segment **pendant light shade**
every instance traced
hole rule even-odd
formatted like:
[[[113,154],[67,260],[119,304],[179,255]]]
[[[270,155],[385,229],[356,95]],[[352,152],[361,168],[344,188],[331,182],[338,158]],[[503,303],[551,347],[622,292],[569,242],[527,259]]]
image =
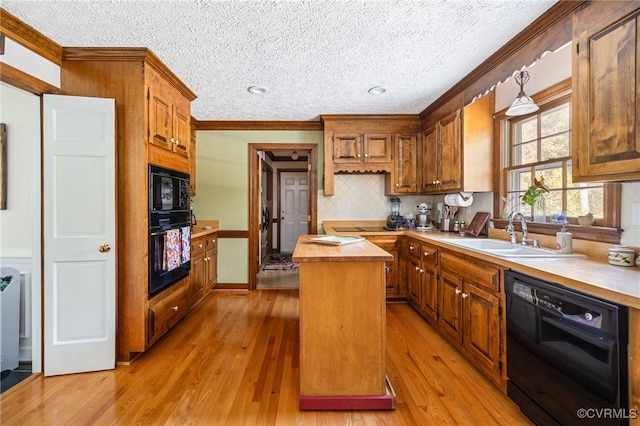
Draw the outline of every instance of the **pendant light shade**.
[[[536,111],[540,108],[533,100],[532,98],[526,95],[523,88],[524,84],[529,81],[530,77],[528,71],[522,71],[514,76],[516,82],[520,87],[520,92],[509,108],[506,113],[507,116],[519,116],[528,114]]]

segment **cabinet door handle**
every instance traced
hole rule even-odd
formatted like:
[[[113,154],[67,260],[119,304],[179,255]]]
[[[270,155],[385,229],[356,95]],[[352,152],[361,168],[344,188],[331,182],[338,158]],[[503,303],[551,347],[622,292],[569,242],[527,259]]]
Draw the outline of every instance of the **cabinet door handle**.
[[[397,182],[395,186],[398,187],[401,185],[398,183]]]
[[[460,291],[457,287],[454,291],[456,295],[459,295],[461,293],[461,289]]]
[[[462,293],[462,298],[465,299],[469,296],[465,293]]]
[[[361,154],[357,154],[357,158],[361,158]]]
[[[171,143],[175,143],[175,139],[174,138],[170,138],[169,140]]]
[[[172,308],[174,311],[178,311],[179,310],[179,306],[175,305],[177,306],[173,306]]]
[[[180,144],[179,140],[175,140],[175,142],[176,146],[180,145]]]
[[[390,267],[385,265],[385,274],[389,274],[390,272]]]
[[[410,245],[409,246],[409,250],[413,250],[416,248],[414,246]]]
[[[428,251],[425,251],[424,254],[427,258],[430,254]]]
[[[415,267],[416,271],[419,271],[421,269],[417,266]]]
[[[199,244],[198,246],[199,248],[203,248],[203,244]]]
[[[420,268],[420,270],[419,268],[420,273],[424,273],[425,271],[425,270]]]
[[[364,157],[367,158],[370,156],[368,154],[364,154]]]

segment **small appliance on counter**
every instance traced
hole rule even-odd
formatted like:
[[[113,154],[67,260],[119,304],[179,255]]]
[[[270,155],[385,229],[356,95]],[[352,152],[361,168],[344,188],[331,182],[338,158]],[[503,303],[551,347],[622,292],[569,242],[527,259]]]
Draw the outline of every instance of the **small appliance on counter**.
[[[387,224],[385,229],[390,230],[404,229],[406,224],[405,219],[400,213],[400,208],[401,202],[399,197],[391,197],[390,201],[391,205],[391,214],[387,218]]]
[[[416,230],[429,230],[434,229],[429,220],[429,214],[431,213],[432,205],[425,203],[420,203],[418,206],[419,213],[416,214]]]

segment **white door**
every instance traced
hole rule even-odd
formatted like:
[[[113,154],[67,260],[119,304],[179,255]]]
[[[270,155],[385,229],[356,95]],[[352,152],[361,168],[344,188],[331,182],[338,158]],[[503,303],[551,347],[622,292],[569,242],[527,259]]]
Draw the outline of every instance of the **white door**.
[[[280,251],[289,253],[293,251],[299,235],[308,233],[308,177],[307,172],[282,172],[280,186],[280,228],[281,244]]]
[[[43,178],[44,292],[44,372],[47,376],[115,368],[115,329],[116,307],[115,266],[115,100],[49,95],[45,95],[43,111]]]

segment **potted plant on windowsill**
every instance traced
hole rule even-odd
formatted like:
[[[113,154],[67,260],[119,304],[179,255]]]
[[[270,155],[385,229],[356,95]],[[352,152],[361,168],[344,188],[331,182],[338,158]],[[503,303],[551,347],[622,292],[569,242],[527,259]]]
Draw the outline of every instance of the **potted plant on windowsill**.
[[[548,187],[544,184],[544,176],[538,180],[534,175],[534,184],[529,187],[521,197],[522,204],[531,206],[532,210],[532,220],[535,222],[546,222],[546,205],[545,194],[550,192]]]

